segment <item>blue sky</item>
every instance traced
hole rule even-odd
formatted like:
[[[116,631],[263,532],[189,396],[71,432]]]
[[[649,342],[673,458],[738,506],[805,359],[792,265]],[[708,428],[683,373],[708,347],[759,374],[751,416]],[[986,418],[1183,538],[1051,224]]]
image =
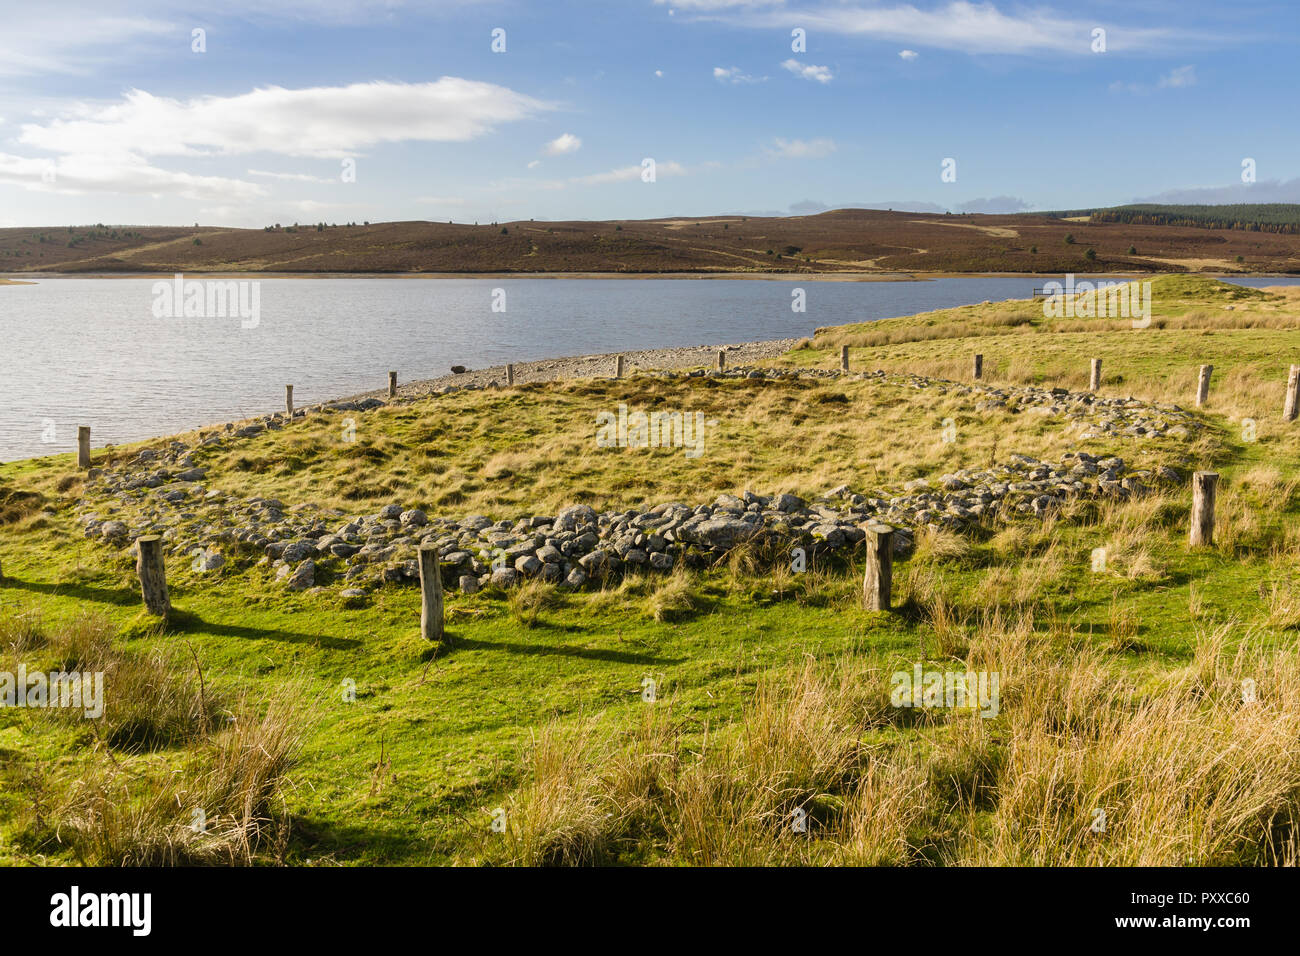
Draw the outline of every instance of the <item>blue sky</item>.
[[[260,226],[271,222],[640,218],[718,213],[791,214],[847,205],[1005,212],[1153,200],[1181,202],[1300,202],[1300,133],[1294,120],[1300,12],[1288,3],[1111,2],[1038,4],[840,0],[488,0],[227,2],[219,4],[155,1],[0,2],[0,226],[97,222]],[[955,159],[955,182],[942,180],[943,160]],[[644,159],[655,160],[655,182],[641,178]],[[1246,159],[1254,160],[1255,183],[1241,181]],[[194,30],[203,29],[205,52],[195,52]],[[497,29],[504,30],[504,53],[492,50]],[[806,50],[794,50],[796,29],[804,30]]]

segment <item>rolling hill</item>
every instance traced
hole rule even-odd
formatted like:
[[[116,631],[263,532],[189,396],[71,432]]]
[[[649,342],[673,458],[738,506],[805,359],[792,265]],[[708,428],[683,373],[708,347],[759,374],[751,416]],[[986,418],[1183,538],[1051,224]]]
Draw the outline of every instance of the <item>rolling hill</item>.
[[[119,273],[222,272],[325,273],[628,273],[811,273],[865,275],[898,272],[1011,272],[1034,273],[1149,271],[1300,273],[1300,236],[1188,225],[1112,222],[1044,215],[940,215],[845,208],[806,217],[760,218],[735,215],[631,221],[514,222],[473,225],[414,221],[365,224],[288,224],[263,228],[116,226],[32,227],[0,229],[0,272]]]

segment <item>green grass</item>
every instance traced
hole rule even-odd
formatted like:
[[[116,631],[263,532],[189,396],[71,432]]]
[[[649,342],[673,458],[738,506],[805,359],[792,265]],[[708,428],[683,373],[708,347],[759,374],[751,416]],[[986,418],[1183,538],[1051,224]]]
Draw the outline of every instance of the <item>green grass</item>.
[[[67,455],[0,466],[0,622],[28,618],[49,632],[90,614],[105,620],[129,655],[173,650],[181,668],[192,653],[214,699],[268,701],[287,684],[301,688],[304,742],[280,789],[292,825],[286,845],[257,859],[297,864],[596,862],[971,862],[975,847],[1004,863],[1033,854],[1025,845],[1000,843],[1005,814],[1027,814],[1004,767],[1017,761],[1024,702],[1008,683],[1007,715],[984,726],[951,714],[861,722],[832,707],[838,749],[824,771],[771,770],[815,806],[820,827],[843,826],[878,771],[872,805],[899,793],[906,760],[921,760],[930,781],[894,842],[830,837],[795,846],[772,834],[779,801],[725,825],[700,822],[699,807],[739,806],[717,754],[747,780],[800,734],[763,749],[756,731],[826,689],[805,667],[860,667],[855,692],[878,696],[890,671],[986,660],[1009,634],[1061,662],[1087,661],[1155,697],[1199,665],[1214,627],[1230,622],[1226,644],[1295,656],[1295,629],[1284,596],[1300,586],[1296,427],[1278,421],[1285,364],[1296,360],[1295,301],[1265,316],[1279,327],[1047,332],[1036,322],[985,335],[888,343],[855,351],[855,362],[901,374],[983,353],[990,383],[1074,381],[1096,354],[1105,359],[1104,393],[1176,400],[1201,360],[1217,365],[1205,436],[1192,441],[1084,443],[1088,450],[1222,471],[1219,545],[1191,554],[1186,547],[1187,491],[1128,504],[1078,503],[1058,518],[986,525],[962,539],[921,536],[916,557],[896,566],[895,612],[871,615],[857,607],[861,555],[797,576],[753,554],[687,576],[639,577],[589,593],[447,595],[449,647],[433,648],[420,641],[417,589],[383,587],[359,608],[344,608],[336,592],[290,594],[243,561],[199,577],[178,560],[168,568],[176,613],[162,634],[141,616],[131,557],[82,539],[72,519],[79,484]],[[910,392],[897,381],[714,383],[639,379],[454,395],[364,416],[356,449],[330,441],[334,418],[321,415],[206,457],[212,487],[365,511],[394,499],[444,514],[532,515],[580,500],[604,508],[672,498],[698,503],[722,491],[818,491],[843,482],[858,489],[979,463],[1018,450],[1049,459],[1079,444],[1036,415],[973,415],[958,396]],[[43,837],[37,823],[107,750],[84,723],[0,709],[0,863],[77,863],[75,848]],[[668,451],[594,453],[592,414],[621,401],[705,410],[720,419],[717,442],[701,460]],[[983,317],[1024,307],[1005,304],[824,332],[789,362],[832,365],[843,338],[929,328],[979,332]],[[143,771],[189,773],[195,750],[174,744],[107,748],[112,760]],[[1191,841],[1195,862],[1244,862],[1262,838],[1244,822],[1226,844]],[[661,774],[653,813],[623,791],[634,757],[641,773]],[[1213,299],[1220,291],[1179,276],[1178,295]],[[1197,313],[1198,304],[1181,299],[1158,315],[1169,323]],[[940,421],[959,417],[956,447],[937,441]],[[613,791],[621,794],[617,833],[601,822]],[[506,835],[491,831],[492,811],[504,806],[514,822]],[[1105,545],[1113,555],[1107,572],[1091,571],[1090,552]],[[1240,439],[1242,416],[1258,416],[1258,441]],[[1133,842],[1116,845],[1112,862],[1138,859]],[[659,701],[642,701],[645,680],[656,681]],[[1009,676],[1033,656],[1004,661]],[[1248,296],[1254,308],[1279,302]]]

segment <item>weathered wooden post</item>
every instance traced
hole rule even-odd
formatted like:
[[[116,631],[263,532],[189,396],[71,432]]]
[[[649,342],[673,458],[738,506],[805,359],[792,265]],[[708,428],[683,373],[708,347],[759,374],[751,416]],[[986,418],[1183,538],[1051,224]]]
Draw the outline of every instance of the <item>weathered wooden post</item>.
[[[983,354],[975,354],[973,357],[973,368],[972,373],[973,379],[978,380],[982,378],[983,358]]]
[[[90,442],[90,426],[78,426],[78,468],[89,469],[91,465]]]
[[[1213,369],[1213,365],[1201,365],[1199,369],[1198,380],[1195,403],[1197,407],[1201,407],[1207,402],[1210,380]]]
[[[720,372],[725,370],[726,364],[726,356],[724,350],[718,350],[717,355],[717,370]]]
[[[291,419],[294,414],[293,389],[294,385],[285,385],[285,402],[286,416]]]
[[[1300,411],[1300,365],[1290,365],[1284,410],[1284,421],[1294,421]]]
[[[866,566],[863,584],[863,598],[865,609],[873,611],[886,611],[890,609],[892,578],[892,543],[893,529],[882,525],[871,525],[866,528]]]
[[[162,539],[158,536],[145,536],[137,539],[137,572],[141,587],[142,596],[146,610],[153,615],[166,616],[171,608],[165,574],[165,567],[162,549]]]
[[[515,373],[513,364],[507,364],[506,368],[507,386],[513,386],[515,382]]]
[[[1215,499],[1218,474],[1214,472],[1195,472],[1193,476],[1192,489],[1193,495],[1189,544],[1195,546],[1212,546],[1215,516]]]
[[[624,356],[620,354],[621,355],[616,356],[615,371],[615,378],[622,378],[624,373]]]
[[[840,366],[841,372],[849,372],[849,345],[842,345],[840,357]]]
[[[395,398],[397,393],[397,371],[389,371],[388,376],[388,395],[389,399]]]
[[[1099,389],[1101,380],[1101,374],[1102,360],[1099,358],[1092,358],[1090,364],[1090,371],[1089,390],[1095,392]]]
[[[430,641],[443,641],[444,635],[443,595],[438,549],[435,544],[427,543],[421,545],[418,550],[418,561],[422,595],[421,634],[424,639]]]

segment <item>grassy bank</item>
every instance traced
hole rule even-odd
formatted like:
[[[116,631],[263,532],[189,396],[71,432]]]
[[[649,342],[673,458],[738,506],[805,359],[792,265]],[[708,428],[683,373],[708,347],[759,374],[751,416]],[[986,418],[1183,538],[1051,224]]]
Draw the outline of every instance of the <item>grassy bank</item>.
[[[1071,450],[1221,475],[1216,546],[1189,551],[1187,483],[1131,500],[1078,500],[1042,518],[990,517],[964,533],[919,529],[915,554],[895,567],[895,611],[884,615],[860,609],[861,552],[793,573],[785,556],[743,547],[712,568],[630,576],[578,593],[531,582],[511,591],[447,595],[450,647],[420,642],[418,589],[385,585],[350,607],[333,591],[289,593],[250,557],[201,574],[179,559],[167,567],[176,613],[163,630],[141,617],[132,555],[83,538],[73,515],[81,499],[102,507],[68,456],[0,465],[0,670],[78,668],[106,673],[106,714],[98,721],[54,711],[0,708],[0,861],[7,863],[858,863],[1267,864],[1296,862],[1300,751],[1297,426],[1279,419],[1287,366],[1300,356],[1300,298],[1175,277],[1156,280],[1151,327],[1120,320],[1044,319],[1041,303],[999,303],[825,330],[782,360],[787,367],[838,367],[840,346],[851,345],[854,368],[886,370],[885,378],[588,380],[448,395],[355,416],[355,441],[342,441],[345,415],[318,415],[198,455],[210,489],[369,514],[392,501],[441,515],[540,516],[577,501],[611,509],[753,491],[813,495],[842,484],[863,492],[1022,454],[1055,461]],[[987,384],[1085,387],[1089,358],[1103,358],[1102,394],[1189,406],[1198,364],[1215,364],[1211,400],[1188,436],[1089,435],[1061,416],[985,407],[959,388],[915,388],[910,373],[966,381],[972,352],[982,352]],[[596,448],[593,416],[622,405],[703,413],[712,420],[704,450]],[[893,706],[890,677],[919,663],[927,670],[998,673],[998,714]]]

